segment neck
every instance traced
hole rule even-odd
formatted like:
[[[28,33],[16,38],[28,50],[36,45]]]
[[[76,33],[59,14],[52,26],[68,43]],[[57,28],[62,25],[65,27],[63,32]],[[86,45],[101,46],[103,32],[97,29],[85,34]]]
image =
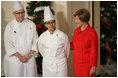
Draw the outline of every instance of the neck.
[[[52,30],[49,30],[50,34],[53,34],[55,30],[51,31]]]
[[[88,24],[86,23],[84,23],[81,27],[81,31],[82,31],[86,28]]]
[[[16,19],[17,22],[21,23],[23,22]]]
[[[52,33],[53,35],[54,31],[49,31],[51,35]]]

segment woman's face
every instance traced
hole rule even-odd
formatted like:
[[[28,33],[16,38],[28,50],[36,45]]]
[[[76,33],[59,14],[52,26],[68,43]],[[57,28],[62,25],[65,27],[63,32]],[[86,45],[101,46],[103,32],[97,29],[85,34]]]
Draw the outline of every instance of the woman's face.
[[[76,14],[75,21],[78,27],[81,27],[84,23],[84,22],[80,20],[78,16]]]
[[[54,31],[56,27],[55,24],[55,20],[50,20],[48,21],[47,21],[45,25],[48,29],[50,31]]]

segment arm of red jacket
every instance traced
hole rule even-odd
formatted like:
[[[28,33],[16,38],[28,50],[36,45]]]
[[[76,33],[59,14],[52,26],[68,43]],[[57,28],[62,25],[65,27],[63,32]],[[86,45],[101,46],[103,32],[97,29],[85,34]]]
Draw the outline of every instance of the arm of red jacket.
[[[69,48],[72,50],[74,50],[73,42],[70,42],[71,47]]]
[[[71,43],[70,41],[70,47],[71,45],[70,49],[73,50],[74,50],[74,37]]]
[[[90,61],[90,66],[96,66],[97,67],[98,54],[98,37],[96,31],[93,31],[91,34],[91,48]]]

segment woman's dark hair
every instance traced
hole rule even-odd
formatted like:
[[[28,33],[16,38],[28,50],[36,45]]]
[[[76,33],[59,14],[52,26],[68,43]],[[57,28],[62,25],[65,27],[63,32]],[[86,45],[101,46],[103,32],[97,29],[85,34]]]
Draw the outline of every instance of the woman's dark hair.
[[[88,10],[84,9],[79,9],[79,10],[75,12],[74,17],[78,16],[81,21],[88,23],[88,22],[90,19],[90,14]]]

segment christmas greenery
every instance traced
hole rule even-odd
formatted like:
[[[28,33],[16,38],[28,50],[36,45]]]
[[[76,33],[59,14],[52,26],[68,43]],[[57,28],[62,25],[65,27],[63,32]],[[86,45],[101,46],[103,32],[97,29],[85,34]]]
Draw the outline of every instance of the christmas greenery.
[[[34,12],[35,8],[45,6],[50,6],[51,4],[51,2],[49,1],[32,1],[27,3],[28,5],[26,8],[28,16],[28,20],[29,19],[35,23],[36,24],[36,28],[38,33],[38,37],[39,36],[46,30],[48,29],[44,26],[44,10],[36,12]],[[37,70],[40,75],[42,72],[42,57],[39,52],[39,56],[36,57]],[[53,10],[51,8],[52,13],[54,14]]]
[[[100,35],[101,35],[100,39],[101,43],[106,43],[104,44],[108,43],[109,44],[111,49],[111,53],[109,53],[110,57],[115,60],[117,60],[117,1],[100,1],[100,9],[101,7],[100,11],[101,15],[100,13],[100,24],[101,22],[100,26],[101,24],[100,31]]]
[[[117,2],[115,1],[102,1],[100,2],[101,12],[100,10],[101,16],[101,25],[106,27],[106,29],[110,30],[110,32],[107,36],[107,38],[110,38],[114,35],[116,35],[117,27]],[[101,32],[106,32],[103,30],[105,29],[101,30]],[[112,35],[109,35],[110,34]]]

